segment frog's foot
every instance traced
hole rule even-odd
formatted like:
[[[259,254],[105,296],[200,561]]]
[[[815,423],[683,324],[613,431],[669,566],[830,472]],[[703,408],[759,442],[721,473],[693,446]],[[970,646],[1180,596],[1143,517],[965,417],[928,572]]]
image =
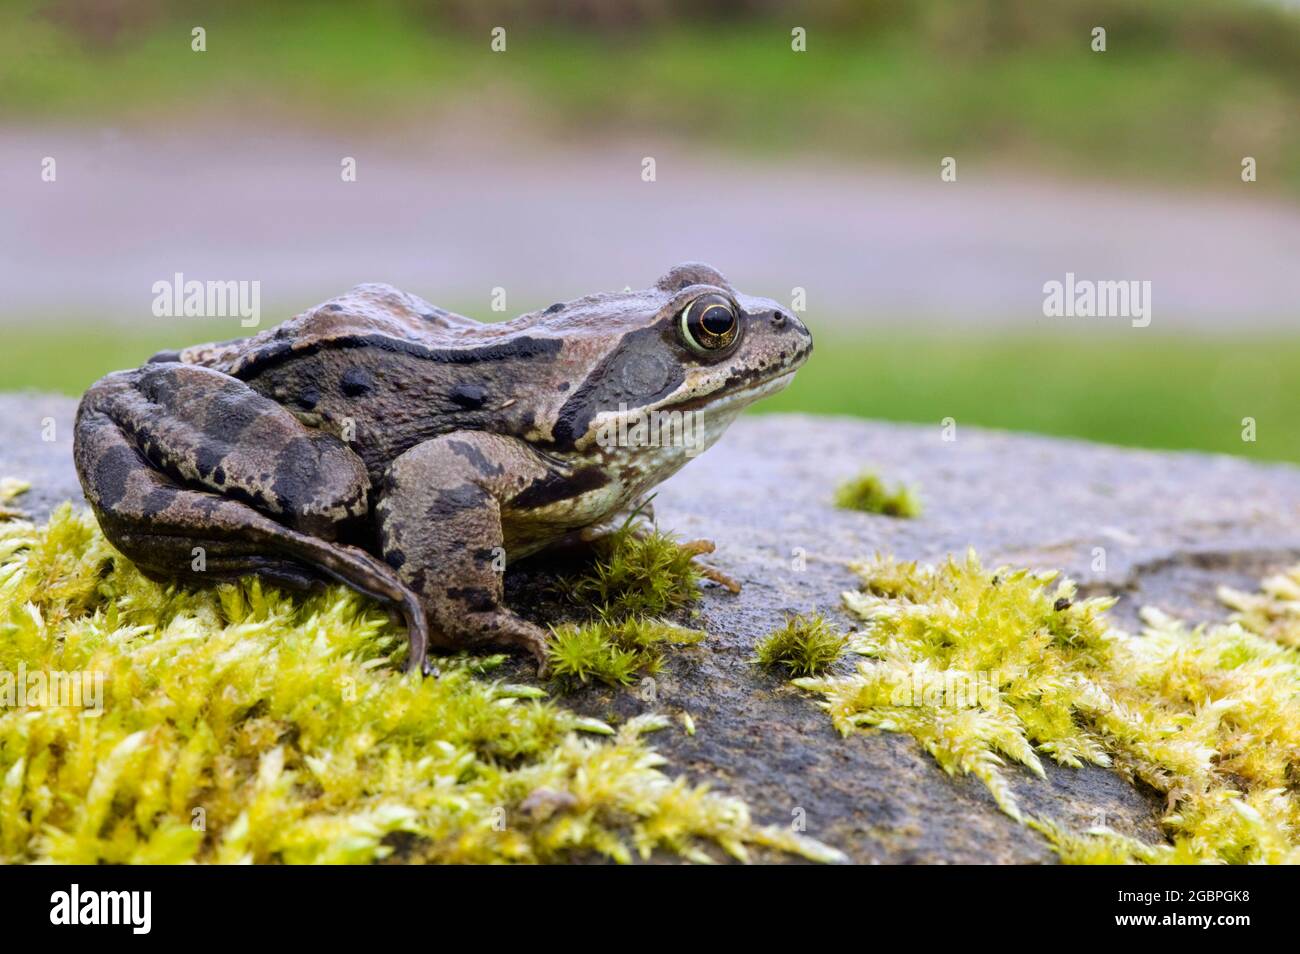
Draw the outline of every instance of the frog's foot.
[[[739,594],[742,588],[739,582],[712,565],[696,561],[694,565],[698,571],[703,577],[719,584],[733,594]],[[712,540],[699,539],[682,544],[682,549],[689,552],[693,555],[712,553],[716,550],[716,546]]]
[[[528,622],[508,611],[503,611],[495,624],[498,628],[494,631],[493,640],[505,646],[528,653],[537,663],[537,678],[547,678],[550,674],[549,634],[541,627]]]
[[[505,551],[501,503],[549,473],[537,454],[515,439],[479,432],[453,432],[415,446],[397,458],[388,470],[376,509],[383,559],[420,595],[438,646],[472,650],[489,645],[528,652],[538,663],[540,676],[547,670],[549,637],[543,628],[522,618],[504,605]]]

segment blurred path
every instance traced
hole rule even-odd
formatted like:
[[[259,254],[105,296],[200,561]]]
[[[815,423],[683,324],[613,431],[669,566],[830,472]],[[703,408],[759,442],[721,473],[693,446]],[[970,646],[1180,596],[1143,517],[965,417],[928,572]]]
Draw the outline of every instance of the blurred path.
[[[1041,324],[1042,284],[1073,270],[1080,278],[1151,280],[1155,327],[1230,330],[1297,325],[1296,256],[1300,246],[1300,206],[1259,198],[1225,171],[1228,188],[1217,196],[989,177],[986,171],[962,168],[958,183],[940,183],[937,166],[914,173],[802,162],[744,162],[645,139],[572,150],[465,134],[426,140],[377,136],[339,137],[198,126],[174,135],[27,129],[0,129],[0,322],[81,315],[115,321],[149,321],[153,282],[179,272],[199,280],[261,280],[265,321],[271,322],[363,281],[382,280],[485,318],[492,287],[507,289],[509,314],[594,290],[646,285],[676,260],[706,259],[751,292],[787,300],[794,285],[807,288],[809,313],[819,319],[876,325],[899,320]],[[38,173],[43,156],[56,157],[57,182],[43,184]],[[343,156],[357,158],[357,182],[340,181]],[[654,155],[658,181],[642,182],[641,160]]]

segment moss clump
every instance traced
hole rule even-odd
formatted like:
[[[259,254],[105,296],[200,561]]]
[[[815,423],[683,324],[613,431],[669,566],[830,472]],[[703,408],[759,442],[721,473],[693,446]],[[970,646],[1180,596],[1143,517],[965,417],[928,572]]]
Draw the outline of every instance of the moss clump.
[[[636,617],[660,617],[689,608],[699,600],[702,574],[694,562],[695,557],[710,550],[712,546],[702,541],[684,545],[671,534],[653,530],[641,533],[630,521],[599,544],[596,562],[585,575],[564,582],[563,587],[574,603],[604,619],[616,621]]]
[[[1267,578],[1261,583],[1261,593],[1249,594],[1226,587],[1219,588],[1218,595],[1222,603],[1236,610],[1231,619],[1249,630],[1286,646],[1300,647],[1300,565]]]
[[[918,494],[910,487],[900,484],[891,491],[875,473],[865,473],[837,487],[834,503],[838,508],[902,518],[914,518],[921,514],[922,508]]]
[[[569,684],[586,684],[593,678],[610,685],[630,685],[639,673],[659,671],[663,661],[661,647],[668,644],[683,645],[699,643],[706,633],[659,620],[635,617],[615,621],[601,620],[580,624],[566,624],[554,627],[550,653],[551,671],[556,678]]]
[[[30,489],[30,483],[11,477],[0,478],[0,521],[11,519],[23,516],[21,509],[10,506],[16,498]]]
[[[18,520],[0,524],[0,674],[57,672],[82,676],[102,689],[97,709],[11,705],[0,710],[0,862],[370,862],[389,857],[400,843],[403,860],[428,862],[563,861],[578,853],[626,861],[660,851],[704,861],[723,851],[741,859],[756,845],[833,861],[839,854],[784,828],[755,825],[744,803],[662,773],[663,760],[641,737],[664,720],[646,715],[615,730],[536,697],[540,691],[482,678],[499,659],[445,661],[441,678],[421,679],[393,669],[405,643],[384,612],[339,586],[302,599],[282,595],[251,580],[195,593],[153,584],[111,548],[89,516],[63,506],[43,529]]]
[[[699,585],[703,575],[693,559],[713,548],[705,540],[683,545],[672,535],[653,530],[640,533],[630,521],[600,544],[596,561],[585,575],[561,581],[558,588],[593,618],[586,622],[552,627],[551,668],[563,688],[576,688],[594,679],[610,685],[630,685],[639,674],[658,671],[663,664],[663,646],[699,643],[705,636],[703,632],[675,625],[660,618],[665,614],[684,611],[700,599]]]
[[[1300,654],[1268,637],[1267,627],[1251,633],[1240,622],[1192,629],[1156,611],[1144,611],[1145,630],[1140,638],[1109,628],[1105,615],[1113,599],[1078,600],[1072,582],[1055,582],[1055,574],[1005,569],[985,570],[973,554],[935,567],[878,559],[859,566],[863,590],[845,595],[846,604],[868,624],[850,647],[865,658],[850,677],[795,680],[797,685],[820,696],[835,725],[845,734],[871,727],[911,734],[951,773],[970,773],[983,780],[1004,812],[1023,818],[1003,768],[1009,759],[1042,776],[1041,756],[1075,768],[1086,762],[1110,767],[1165,794],[1169,808],[1162,821],[1170,841],[1150,846],[1105,829],[1074,834],[1045,819],[1030,819],[1067,861],[1186,862],[1300,862],[1300,797],[1294,785],[1300,741]]]
[[[818,614],[789,616],[783,626],[763,638],[756,646],[756,662],[766,668],[783,667],[794,676],[814,676],[825,671],[842,656],[849,642],[849,636],[837,632]]]

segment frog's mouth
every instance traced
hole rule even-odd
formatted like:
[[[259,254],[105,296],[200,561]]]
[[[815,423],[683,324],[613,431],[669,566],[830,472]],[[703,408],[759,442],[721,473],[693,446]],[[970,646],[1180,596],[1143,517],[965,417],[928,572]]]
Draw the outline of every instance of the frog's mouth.
[[[688,398],[676,403],[666,405],[664,409],[683,412],[697,410],[712,412],[739,410],[751,403],[784,389],[794,377],[798,368],[792,368],[786,372],[752,385],[735,389],[723,394],[711,393]]]

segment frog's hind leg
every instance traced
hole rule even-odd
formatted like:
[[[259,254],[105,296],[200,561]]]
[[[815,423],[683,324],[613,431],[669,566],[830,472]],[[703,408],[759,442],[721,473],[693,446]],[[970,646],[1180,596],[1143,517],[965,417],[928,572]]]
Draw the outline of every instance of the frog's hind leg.
[[[324,540],[279,523],[243,501],[186,485],[148,460],[118,419],[122,409],[113,401],[114,389],[95,385],[78,411],[73,452],[84,491],[108,539],[152,578],[207,584],[256,573],[296,588],[331,578],[398,610],[407,627],[410,646],[408,668],[428,669],[428,626],[419,598],[388,566],[362,550]]]
[[[279,584],[301,588],[329,578],[397,609],[407,628],[410,648],[407,667],[429,672],[427,621],[418,597],[390,568],[362,550],[318,539],[282,526],[244,503],[182,486],[146,464],[116,429],[98,429],[89,440],[108,451],[102,459],[112,478],[86,490],[107,538],[154,579],[177,579],[193,584],[210,584],[257,573]]]
[[[239,501],[297,531],[332,540],[340,524],[368,513],[369,478],[361,458],[332,433],[307,427],[283,407],[236,378],[209,368],[163,361],[104,377],[87,392],[78,411],[77,433],[96,429],[103,417],[111,421],[145,462],[181,484]],[[96,467],[98,459],[83,462]]]

